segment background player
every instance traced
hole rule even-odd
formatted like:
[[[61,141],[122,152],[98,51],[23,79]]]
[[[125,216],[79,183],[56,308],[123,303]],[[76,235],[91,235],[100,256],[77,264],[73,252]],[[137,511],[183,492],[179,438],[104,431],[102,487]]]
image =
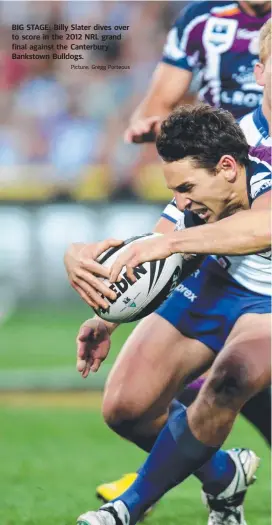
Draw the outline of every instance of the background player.
[[[179,209],[191,212],[207,222],[218,222],[167,235],[129,247],[113,266],[110,280],[115,281],[124,264],[130,277],[134,266],[142,262],[168,256],[174,252],[217,254],[216,261],[209,257],[202,265],[199,278],[189,277],[184,284],[196,294],[196,302],[188,306],[188,299],[182,295],[178,302],[172,299],[172,318],[178,315],[180,331],[186,338],[179,347],[179,351],[197,359],[201,356],[208,363],[209,357],[203,354],[200,342],[215,351],[224,347],[197,399],[188,410],[188,418],[183,408],[171,415],[135,483],[118,501],[96,513],[88,513],[80,518],[86,523],[103,523],[108,524],[123,523],[135,524],[144,510],[170,488],[184,479],[217,450],[228,434],[237,413],[246,400],[270,382],[270,331],[271,291],[269,254],[264,253],[270,246],[270,203],[271,171],[269,152],[255,148],[250,152],[249,163],[246,157],[248,147],[238,126],[226,112],[199,107],[192,110],[181,108],[166,120],[157,141],[158,152],[164,160],[165,174],[168,186],[173,189]],[[126,400],[118,414],[113,415],[125,433],[127,422],[137,431],[140,390],[137,386],[137,376],[143,387],[142,371],[149,366],[147,358],[142,368],[138,355],[137,372],[134,364],[134,374],[129,374],[129,366],[133,364],[133,355],[126,361],[127,369],[115,382],[111,380],[111,395],[122,392]],[[218,516],[211,523],[245,523],[237,498],[232,498],[232,508],[226,509],[226,490],[218,489],[218,485],[209,490],[209,504],[214,505]],[[167,365],[163,370],[167,374],[172,365],[174,374],[167,389],[175,388],[175,381],[180,372],[184,380],[187,372],[172,361],[174,349],[172,345]],[[158,365],[149,374],[149,391],[153,388],[154,375],[160,376]],[[170,311],[163,306],[158,310],[162,318],[170,320]],[[156,400],[160,407],[169,394],[169,389]],[[221,320],[224,311],[229,313],[223,324]],[[152,417],[147,407],[145,422]],[[134,402],[125,387],[136,395]],[[255,348],[258,340],[260,354],[256,355]],[[126,382],[129,376],[133,387]],[[164,374],[159,378],[164,381]]]
[[[125,141],[130,142],[142,142],[154,139],[160,120],[169,114],[179,103],[188,90],[194,73],[199,71],[202,78],[201,86],[198,95],[198,100],[206,102],[214,106],[230,110],[237,119],[260,105],[262,97],[262,90],[256,84],[253,73],[258,51],[258,31],[270,16],[271,10],[271,2],[261,1],[219,2],[203,2],[193,2],[184,9],[169,33],[164,49],[162,60],[155,70],[147,95],[132,115],[129,126],[125,133]]]
[[[254,71],[257,84],[264,88],[262,104],[259,106],[252,112],[244,116],[239,122],[240,125],[246,135],[248,143],[252,146],[257,146],[261,144],[268,146],[272,146],[271,131],[271,77],[272,73],[271,68],[271,34],[272,28],[270,17],[261,29],[259,41],[259,61],[255,65]]]

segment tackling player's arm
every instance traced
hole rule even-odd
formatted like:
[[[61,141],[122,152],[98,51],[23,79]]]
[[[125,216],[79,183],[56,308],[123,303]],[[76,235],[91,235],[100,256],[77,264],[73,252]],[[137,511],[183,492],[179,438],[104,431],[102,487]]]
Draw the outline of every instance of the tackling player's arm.
[[[254,202],[251,209],[242,211],[214,223],[184,229],[163,235],[154,239],[148,239],[131,246],[116,260],[111,269],[110,281],[115,282],[122,268],[127,266],[127,275],[134,281],[133,268],[143,262],[165,258],[174,253],[187,253],[223,255],[239,255],[252,254],[271,249],[271,191],[261,194]]]
[[[159,131],[161,122],[171,111],[177,107],[188,90],[192,79],[192,72],[187,70],[178,68],[170,64],[160,63],[157,67],[153,75],[150,87],[144,99],[136,109],[130,119],[129,125],[124,134],[124,140],[129,143],[134,142],[134,143],[149,142],[155,141],[156,136]]]
[[[269,191],[257,198],[253,203],[251,209],[242,211],[215,223],[184,230],[180,232],[176,232],[168,236],[170,253],[182,252],[187,253],[195,252],[196,253],[224,255],[243,255],[256,253],[270,249],[271,243],[271,192]]]

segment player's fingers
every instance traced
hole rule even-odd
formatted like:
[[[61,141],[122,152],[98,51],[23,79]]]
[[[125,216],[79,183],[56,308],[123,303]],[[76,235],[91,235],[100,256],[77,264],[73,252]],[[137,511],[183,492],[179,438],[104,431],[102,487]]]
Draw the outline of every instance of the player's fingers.
[[[126,272],[127,276],[132,282],[136,282],[137,280],[134,274],[133,268],[132,266],[127,264],[126,268]]]
[[[85,301],[88,304],[94,308],[96,308],[100,307],[106,310],[109,306],[108,302],[93,288],[90,287],[84,280],[80,279],[78,277],[74,279],[77,286],[79,289],[78,293]],[[111,295],[107,291],[108,295],[113,296]]]
[[[142,135],[149,133],[152,127],[150,123],[148,122],[140,122],[132,128],[132,139],[133,141],[135,137],[142,137]]]
[[[123,261],[122,256],[115,261],[110,270],[110,282],[112,283],[117,282],[118,278],[120,278],[119,274],[120,274],[121,271],[125,264]]]
[[[132,142],[136,139],[142,137],[144,143],[145,139],[144,137],[141,136],[151,133],[153,131],[155,135],[155,128],[156,124],[158,124],[160,120],[160,117],[156,116],[152,116],[142,120],[137,121],[126,130],[125,135],[129,140],[131,142]],[[153,140],[156,138],[152,136]]]
[[[89,357],[89,352],[91,345],[91,343],[89,342],[85,342],[78,340],[77,343],[77,353],[76,351],[77,356],[77,360],[82,360],[87,361]]]
[[[93,363],[90,368],[90,371],[95,373],[96,372],[97,372],[100,367],[102,361],[100,360],[102,359],[96,358],[95,358]]]
[[[76,365],[77,370],[80,374],[81,373],[86,369],[86,361],[83,359],[78,359]]]
[[[133,136],[130,128],[127,128],[124,133],[123,138],[125,143],[129,144],[132,143]]]
[[[91,307],[95,309],[96,308],[98,308],[98,306],[96,302],[90,298],[88,294],[82,289],[80,285],[75,282],[72,282],[71,285],[77,292],[84,301]]]
[[[83,271],[84,270],[87,275],[93,274],[100,277],[107,278],[109,277],[109,269],[103,266],[97,262],[86,258],[83,258],[80,262],[80,267]]]
[[[80,285],[80,286],[91,299],[97,300],[96,291],[108,298],[114,301],[116,298],[116,293],[107,286],[102,280],[83,270],[79,270],[76,277],[74,279],[75,282]],[[108,273],[109,275],[109,270]]]
[[[97,244],[94,259],[95,259],[105,251],[112,247],[116,247],[122,244],[123,244],[124,241],[119,239],[109,238]]]
[[[125,131],[124,138],[125,143],[141,143],[142,141],[141,139],[143,135],[144,135],[150,131],[150,125],[148,124],[144,124],[140,123],[131,128],[129,128]]]
[[[85,378],[83,379],[87,378],[87,375],[88,377],[90,371],[90,367],[89,363],[87,363],[85,369],[81,374],[82,378]]]

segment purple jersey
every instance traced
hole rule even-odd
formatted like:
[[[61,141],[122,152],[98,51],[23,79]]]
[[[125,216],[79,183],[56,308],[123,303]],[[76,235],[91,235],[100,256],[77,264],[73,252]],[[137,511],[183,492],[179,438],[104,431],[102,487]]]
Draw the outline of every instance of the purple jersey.
[[[250,16],[243,11],[238,2],[227,2],[199,1],[193,2],[184,9],[169,33],[164,49],[162,61],[168,64],[191,71],[201,70],[202,82],[198,99],[216,107],[221,107],[232,112],[235,117],[239,118],[255,108],[262,102],[262,88],[256,84],[254,76],[254,66],[258,59],[258,40],[259,30],[266,21],[271,16],[270,12],[261,17]]]

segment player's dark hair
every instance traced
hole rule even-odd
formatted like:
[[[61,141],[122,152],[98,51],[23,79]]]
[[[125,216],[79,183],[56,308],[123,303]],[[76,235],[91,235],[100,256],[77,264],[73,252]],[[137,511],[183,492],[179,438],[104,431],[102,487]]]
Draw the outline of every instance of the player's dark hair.
[[[199,105],[197,106],[182,106],[170,114],[162,123],[160,132],[157,137],[156,144],[158,152],[162,159],[167,162],[177,161],[190,156],[193,160],[195,167],[205,168],[212,172],[215,172],[217,164],[222,156],[228,154],[232,156],[240,165],[248,165],[248,153],[249,147],[245,137],[241,129],[230,112],[219,108],[213,108],[207,105]]]

